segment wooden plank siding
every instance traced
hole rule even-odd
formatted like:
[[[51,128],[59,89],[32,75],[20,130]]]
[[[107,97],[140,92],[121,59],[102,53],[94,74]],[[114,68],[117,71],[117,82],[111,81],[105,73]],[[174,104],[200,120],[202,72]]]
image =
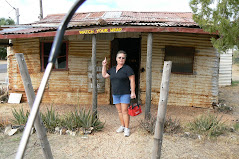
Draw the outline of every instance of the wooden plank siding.
[[[159,99],[160,87],[162,72],[165,50],[166,45],[180,46],[195,47],[196,52],[194,59],[193,75],[177,74],[172,73],[170,80],[170,85],[168,103],[169,105],[184,106],[210,107],[212,102],[217,102],[218,98],[217,96],[218,92],[218,54],[211,44],[210,40],[210,36],[204,35],[189,34],[173,33],[170,34],[166,33],[154,33],[153,37],[153,41],[152,70],[152,104],[157,104]],[[142,34],[141,59],[141,67],[146,67],[147,39],[147,34]],[[145,78],[146,73],[144,72],[139,76],[141,77],[140,81],[141,99],[143,104],[145,101],[145,94],[146,86],[145,82],[146,76]]]
[[[158,104],[162,72],[166,45],[193,47],[195,47],[196,52],[195,53],[193,71],[193,75],[177,74],[171,74],[170,83],[168,105],[185,106],[210,107],[212,102],[218,102],[218,64],[219,56],[217,52],[212,46],[209,35],[184,33],[153,33],[152,64],[152,104]],[[82,104],[91,104],[92,98],[92,93],[88,91],[88,78],[87,69],[89,60],[91,60],[92,50],[92,44],[90,36],[68,36],[63,39],[69,40],[68,63],[68,70],[62,71],[52,71],[48,84],[47,84],[43,98],[43,103]],[[24,53],[24,55],[31,78],[34,90],[37,90],[39,86],[44,72],[41,72],[40,49],[40,44],[41,40],[47,40],[52,38],[43,39],[37,38],[30,38],[26,39],[12,39],[13,46],[8,49],[8,63],[9,85],[9,92],[12,93],[14,92],[23,93],[23,101],[26,101],[26,97],[14,53]],[[97,61],[102,61],[106,56],[108,60],[108,66],[110,62],[111,42],[112,38],[119,38],[141,37],[141,68],[146,68],[147,44],[147,37],[148,33],[137,33],[133,34],[125,33],[113,34],[102,34],[102,37],[97,39]],[[105,93],[98,93],[98,104],[110,104],[110,83],[109,79],[105,79]],[[145,102],[146,80],[146,72],[140,72],[140,98],[143,105]]]

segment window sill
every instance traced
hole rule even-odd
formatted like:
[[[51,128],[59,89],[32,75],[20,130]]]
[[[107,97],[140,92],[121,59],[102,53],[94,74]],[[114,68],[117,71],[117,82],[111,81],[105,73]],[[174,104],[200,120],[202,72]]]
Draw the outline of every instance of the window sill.
[[[69,71],[69,68],[65,69],[52,69],[52,71]],[[45,68],[44,70],[41,70],[41,72],[45,72]]]

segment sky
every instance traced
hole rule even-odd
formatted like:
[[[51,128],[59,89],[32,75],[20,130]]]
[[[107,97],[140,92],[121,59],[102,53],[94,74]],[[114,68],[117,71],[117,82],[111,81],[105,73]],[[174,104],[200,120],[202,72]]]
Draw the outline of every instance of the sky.
[[[151,11],[174,12],[191,12],[189,5],[190,0],[87,0],[76,12],[85,12],[106,11]],[[20,14],[19,20],[20,24],[25,24],[34,22],[39,20],[40,8],[40,0],[0,0],[0,18],[12,18],[16,23],[16,8],[20,9],[19,10],[19,16]],[[75,2],[77,0],[42,0],[43,6],[43,18],[50,14],[67,13]]]

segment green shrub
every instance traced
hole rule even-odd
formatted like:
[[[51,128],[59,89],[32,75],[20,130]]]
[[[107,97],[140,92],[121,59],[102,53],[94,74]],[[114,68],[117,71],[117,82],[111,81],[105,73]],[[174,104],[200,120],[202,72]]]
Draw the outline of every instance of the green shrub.
[[[27,122],[28,117],[30,113],[29,113],[28,109],[26,113],[25,114],[23,108],[19,109],[19,111],[18,111],[14,108],[12,111],[12,113],[14,117],[15,118],[11,121],[15,124],[21,125],[25,125]]]
[[[56,114],[55,112],[52,108],[52,106],[50,110],[47,107],[47,111],[46,114],[41,113],[40,112],[41,118],[48,132],[54,132],[56,127],[60,126],[61,122],[60,118],[57,112]]]
[[[176,133],[180,132],[181,128],[180,123],[180,121],[176,119],[174,120],[170,117],[166,118],[166,119],[164,123],[164,132],[169,133]],[[153,135],[155,130],[156,120],[157,118],[151,115],[150,119],[146,120],[141,120],[140,122],[140,126],[149,133]]]
[[[193,131],[195,133],[199,134],[204,135],[210,138],[212,137],[216,137],[225,133],[228,128],[227,127],[223,122],[221,122],[222,117],[218,118],[217,116],[207,113],[209,114],[202,115],[197,118],[193,121],[188,124],[189,130]]]

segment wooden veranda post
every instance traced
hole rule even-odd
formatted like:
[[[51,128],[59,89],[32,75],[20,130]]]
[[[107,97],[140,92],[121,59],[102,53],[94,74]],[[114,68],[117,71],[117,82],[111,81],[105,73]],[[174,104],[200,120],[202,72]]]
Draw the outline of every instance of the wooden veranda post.
[[[152,155],[152,159],[160,159],[161,155],[161,151],[163,135],[164,123],[166,114],[168,95],[169,89],[170,73],[171,75],[172,62],[170,61],[165,61],[163,71],[161,84],[160,91],[160,97],[158,107],[157,117],[155,129],[154,140],[153,150]]]
[[[16,53],[15,55],[17,60],[20,72],[25,90],[27,97],[28,103],[30,107],[30,109],[32,108],[35,98],[35,94],[33,88],[31,80],[27,67],[24,57],[23,53]],[[37,134],[40,141],[43,152],[45,159],[53,159],[52,153],[49,142],[48,141],[45,128],[41,119],[40,116],[39,111],[38,113],[35,120],[34,125]]]
[[[148,34],[147,45],[147,54],[146,71],[146,94],[145,111],[145,119],[149,119],[150,117],[151,101],[151,93],[152,77],[152,49],[153,37],[152,33],[150,33]]]
[[[91,59],[92,63],[92,85],[93,89],[92,94],[92,111],[94,116],[97,116],[97,73],[96,62],[97,64],[96,59],[96,35],[94,35],[96,34],[92,35],[92,61]]]

